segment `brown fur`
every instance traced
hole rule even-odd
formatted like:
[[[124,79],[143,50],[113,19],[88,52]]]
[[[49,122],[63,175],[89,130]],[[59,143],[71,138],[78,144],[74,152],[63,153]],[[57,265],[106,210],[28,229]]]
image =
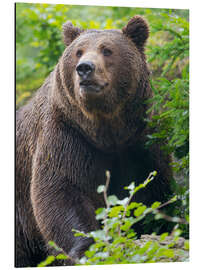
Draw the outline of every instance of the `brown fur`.
[[[87,232],[100,227],[95,218],[95,210],[104,204],[102,195],[97,194],[96,190],[98,185],[105,184],[105,171],[110,170],[111,174],[110,193],[117,194],[121,199],[125,194],[121,188],[134,180],[138,183],[146,178],[151,171],[157,170],[159,174],[156,180],[150,184],[144,191],[140,191],[136,199],[148,204],[156,200],[163,200],[169,191],[169,182],[171,174],[168,164],[169,160],[156,144],[152,149],[144,149],[147,131],[144,120],[148,106],[144,102],[152,95],[149,83],[149,73],[145,60],[144,47],[149,31],[146,22],[140,17],[136,15],[122,31],[116,30],[91,30],[83,31],[69,23],[64,25],[64,41],[67,46],[55,69],[48,77],[43,85],[29,103],[17,111],[16,136],[16,267],[35,266],[51,252],[47,245],[48,241],[52,240],[73,258],[80,257],[93,240],[73,237],[72,228]],[[91,78],[91,83],[102,89],[98,93],[81,90],[80,79],[76,71],[77,64],[86,61],[90,61],[96,66]]]

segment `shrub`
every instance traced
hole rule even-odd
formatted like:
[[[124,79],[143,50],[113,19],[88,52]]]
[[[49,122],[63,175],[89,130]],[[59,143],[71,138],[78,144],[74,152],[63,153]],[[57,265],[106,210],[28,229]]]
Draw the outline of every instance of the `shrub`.
[[[136,193],[154,179],[156,172],[151,173],[147,179],[143,183],[136,187],[134,183],[132,183],[128,186],[124,188],[129,191],[129,196],[120,201],[115,195],[107,196],[107,191],[110,179],[110,175],[107,171],[107,179],[106,186],[98,186],[98,193],[104,192],[105,208],[100,208],[96,210],[96,219],[101,222],[102,228],[98,230],[87,233],[75,230],[75,236],[89,237],[94,239],[94,244],[92,244],[81,259],[74,260],[63,253],[59,253],[56,257],[52,256],[49,256],[46,261],[41,263],[39,266],[45,266],[51,263],[56,259],[70,259],[78,265],[122,264],[133,263],[146,263],[163,261],[167,262],[174,261],[184,261],[188,260],[188,256],[189,242],[179,237],[182,231],[176,226],[170,236],[167,232],[157,236],[154,234],[144,236],[139,240],[133,227],[135,224],[143,219],[150,213],[154,213],[156,219],[165,218],[169,219],[172,222],[187,223],[187,221],[177,217],[170,217],[160,212],[160,208],[177,200],[175,196],[163,204],[159,202],[155,202],[149,207],[141,203],[137,203],[131,200]],[[52,241],[50,245],[54,246],[57,251],[62,252]]]

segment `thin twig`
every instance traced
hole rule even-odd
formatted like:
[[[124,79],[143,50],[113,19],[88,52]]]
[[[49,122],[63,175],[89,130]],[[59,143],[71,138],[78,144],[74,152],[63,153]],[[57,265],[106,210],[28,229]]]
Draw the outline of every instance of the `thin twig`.
[[[125,218],[127,210],[127,208],[132,199],[135,194],[135,192],[132,192],[129,198],[125,207],[125,208],[122,218]],[[149,182],[150,182],[154,179],[155,175],[152,173],[150,173],[145,182],[144,181],[145,185]]]
[[[173,222],[183,224],[189,224],[185,219],[178,217],[173,217],[169,216],[158,210],[154,210],[154,211],[156,214],[160,214],[162,218],[170,222]]]
[[[109,186],[110,180],[110,173],[107,169],[106,174],[106,183],[104,193],[104,198],[107,208],[111,207],[110,206],[108,202],[107,195],[107,191]]]
[[[130,196],[125,207],[122,218],[123,220],[126,216],[127,210],[127,208],[136,192],[132,192],[130,195]],[[144,183],[144,186],[143,187],[147,185],[147,184],[153,180],[156,175],[156,174],[153,173],[155,172],[151,172],[147,178]],[[119,225],[118,232],[118,233],[120,237],[121,231],[120,227]]]
[[[110,207],[107,196],[107,191],[109,186],[110,180],[110,173],[107,169],[106,174],[106,183],[104,191],[104,199],[108,210]],[[104,229],[106,238],[106,242],[109,243],[108,238],[108,232],[107,219],[108,212],[106,211],[104,222]]]
[[[173,197],[172,199],[171,199],[168,201],[164,203],[157,207],[157,209],[159,209],[165,206],[174,202],[175,201]]]

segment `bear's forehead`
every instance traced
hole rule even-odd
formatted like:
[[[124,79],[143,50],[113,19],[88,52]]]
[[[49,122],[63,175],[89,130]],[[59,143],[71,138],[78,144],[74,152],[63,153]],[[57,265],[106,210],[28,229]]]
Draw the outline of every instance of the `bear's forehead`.
[[[77,45],[81,46],[86,44],[89,43],[97,44],[105,42],[113,45],[115,43],[121,43],[126,41],[126,39],[120,30],[116,30],[116,29],[114,30],[87,30],[82,33],[76,40]]]

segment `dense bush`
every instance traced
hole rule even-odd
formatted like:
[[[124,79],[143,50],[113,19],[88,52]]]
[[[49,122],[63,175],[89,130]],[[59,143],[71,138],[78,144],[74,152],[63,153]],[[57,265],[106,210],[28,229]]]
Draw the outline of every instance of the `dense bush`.
[[[181,216],[188,220],[189,218],[189,24],[187,20],[178,16],[172,16],[170,14],[163,14],[160,18],[153,22],[152,29],[152,34],[157,43],[149,44],[148,56],[148,60],[151,65],[151,69],[153,73],[151,82],[154,94],[153,98],[149,102],[153,104],[150,110],[153,114],[152,120],[148,120],[150,126],[155,130],[149,137],[148,145],[154,142],[160,142],[164,147],[165,151],[172,155],[172,161],[171,165],[174,171],[176,182],[174,182],[174,191],[178,196],[177,202],[173,208],[172,214]],[[184,231],[184,236],[189,237],[189,226],[182,225],[181,227]],[[160,34],[164,36],[164,40],[159,38]]]
[[[47,266],[56,260],[64,260],[71,259],[71,261],[78,265],[120,264],[135,263],[142,263],[182,261],[188,261],[188,256],[189,244],[188,240],[180,238],[181,230],[176,226],[169,237],[168,232],[163,233],[159,236],[151,235],[146,235],[139,240],[133,227],[137,223],[146,217],[150,213],[154,213],[155,219],[166,218],[160,211],[161,208],[167,204],[173,204],[176,200],[176,196],[163,204],[159,202],[155,202],[149,207],[143,204],[132,201],[133,196],[141,189],[153,180],[156,175],[156,172],[151,173],[143,183],[136,187],[133,181],[129,186],[125,187],[129,192],[129,196],[121,200],[120,200],[114,195],[107,196],[107,192],[110,180],[110,174],[107,170],[107,180],[105,186],[99,186],[97,192],[100,193],[104,192],[104,199],[107,207],[97,209],[96,214],[96,218],[101,224],[102,228],[99,230],[86,233],[74,230],[76,238],[78,236],[93,238],[94,242],[85,253],[85,254],[82,258],[74,260],[63,253],[63,251],[52,242],[49,244],[58,251],[58,255],[54,256],[50,256],[44,261],[39,264],[39,267]],[[178,217],[166,217],[171,219],[171,222],[187,223],[188,222]]]
[[[173,186],[174,194],[176,194],[176,202],[168,206],[166,216],[173,216],[189,221],[189,186],[188,182],[189,174],[189,25],[188,18],[189,14],[187,10],[175,10],[132,8],[82,6],[48,5],[50,4],[32,4],[16,3],[16,100],[17,108],[25,103],[26,101],[43,82],[48,73],[53,69],[64,49],[64,45],[61,36],[61,26],[65,21],[70,20],[76,25],[85,29],[90,28],[108,29],[111,28],[122,28],[132,16],[136,14],[143,15],[149,22],[151,34],[147,44],[146,53],[151,72],[151,83],[154,95],[152,99],[148,101],[152,104],[150,111],[153,115],[152,119],[145,119],[153,131],[150,135],[146,147],[155,142],[159,142],[164,145],[164,150],[173,156],[171,165],[174,171],[174,176],[175,180]],[[164,224],[164,228],[168,228],[168,232],[174,229],[174,224],[172,220],[162,219],[154,222],[154,214],[151,213],[146,216],[144,220],[146,234],[153,221],[153,228],[154,232],[159,233]],[[189,228],[187,224],[180,224],[179,228],[182,232],[182,236],[189,238]],[[124,225],[125,220],[119,221]],[[152,259],[146,259],[147,262]]]

